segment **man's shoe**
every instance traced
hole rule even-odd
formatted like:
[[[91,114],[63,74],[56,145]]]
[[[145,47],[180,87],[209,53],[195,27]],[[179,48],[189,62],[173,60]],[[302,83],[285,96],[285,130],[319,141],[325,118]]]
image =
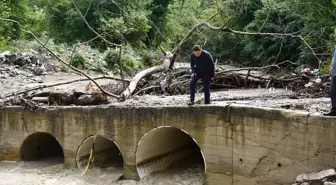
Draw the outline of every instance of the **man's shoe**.
[[[336,116],[336,112],[334,110],[333,112],[325,113],[324,116]]]
[[[190,102],[189,101],[188,106],[190,106],[194,105],[194,102]]]

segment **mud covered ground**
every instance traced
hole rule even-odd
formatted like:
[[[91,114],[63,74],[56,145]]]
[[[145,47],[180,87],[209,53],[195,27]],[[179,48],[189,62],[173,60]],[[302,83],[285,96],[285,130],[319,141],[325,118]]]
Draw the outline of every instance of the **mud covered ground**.
[[[10,61],[0,60],[0,97],[23,90],[39,86],[65,82],[78,79],[84,79],[84,77],[70,72],[64,72],[54,64],[50,62],[47,56],[42,56],[35,58],[31,58],[29,54],[22,56],[16,56],[17,60]],[[329,110],[330,106],[330,100],[324,96],[313,96],[317,98],[303,98],[308,96],[299,96],[290,90],[282,89],[269,89],[261,88],[259,89],[217,89],[212,91],[212,103],[216,105],[225,104],[241,104],[245,105],[266,107],[286,109],[302,110],[317,113],[321,113]],[[145,95],[141,96],[135,96],[123,102],[119,102],[111,97],[108,104],[128,106],[156,106],[179,105],[186,105],[190,95],[163,96],[151,95]],[[89,81],[81,81],[74,83],[42,89],[45,91],[70,92],[75,91],[84,91],[85,87],[89,84]],[[120,87],[121,83],[108,79],[101,79],[97,81],[100,85],[106,87],[107,91],[112,91]],[[202,92],[198,92],[197,97],[197,104],[203,104],[203,96]],[[89,73],[93,77],[101,76],[101,74]],[[109,76],[114,74],[105,74]]]
[[[238,89],[231,89],[227,90],[215,92],[212,93],[212,104],[217,105],[222,105],[235,104],[252,106],[296,110],[304,111],[312,113],[321,114],[330,110],[330,98],[308,98],[296,99],[296,98],[293,92],[283,89],[276,89],[271,91],[264,89]],[[162,106],[181,105],[185,105],[188,103],[189,97],[188,95],[172,96],[157,96],[145,95],[141,96],[135,97],[124,102],[113,102],[110,104],[114,104],[126,106]],[[197,104],[193,106],[202,105],[204,99],[202,93],[196,94]]]
[[[295,93],[289,90],[283,89],[263,89],[223,89],[212,91],[211,98],[213,104],[217,105],[230,103],[237,104],[266,107],[286,109],[300,110],[320,113],[328,111],[330,108],[330,99],[325,97],[317,98],[303,98],[297,99]],[[59,72],[57,73],[51,73],[40,76],[27,76],[23,74],[10,76],[0,79],[0,94],[12,93],[17,91],[42,85],[57,83],[78,79],[83,77],[70,73]],[[111,98],[109,100],[109,104],[115,105],[132,106],[157,106],[180,105],[186,105],[189,99],[189,95],[166,96],[148,95],[136,96],[123,102],[118,102],[118,100]],[[69,92],[73,90],[82,91],[84,90],[89,81],[82,81],[60,86],[44,89],[46,91],[54,91]],[[115,81],[106,79],[97,80],[97,82],[102,85],[118,84]],[[204,99],[202,92],[197,92],[196,99],[198,104],[202,104]]]

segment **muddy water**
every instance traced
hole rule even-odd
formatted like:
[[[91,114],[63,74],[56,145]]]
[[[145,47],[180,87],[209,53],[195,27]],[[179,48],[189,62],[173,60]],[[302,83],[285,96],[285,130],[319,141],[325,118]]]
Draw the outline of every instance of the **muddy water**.
[[[156,172],[146,177],[139,181],[127,180],[121,180],[117,181],[121,175],[121,168],[95,169],[91,169],[83,176],[81,175],[82,171],[77,169],[64,169],[62,164],[58,163],[55,161],[47,160],[49,161],[29,162],[20,162],[20,163],[5,161],[0,162],[0,185],[108,185],[106,184],[115,185],[199,185],[203,184],[204,176],[204,166],[195,164],[193,165],[176,165],[168,170],[160,172]]]

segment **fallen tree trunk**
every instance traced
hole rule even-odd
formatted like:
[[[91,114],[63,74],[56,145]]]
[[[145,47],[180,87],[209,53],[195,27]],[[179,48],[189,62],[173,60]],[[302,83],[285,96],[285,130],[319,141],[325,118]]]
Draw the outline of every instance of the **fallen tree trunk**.
[[[136,89],[140,80],[146,77],[156,73],[161,72],[165,70],[169,69],[170,63],[171,65],[171,60],[173,56],[172,53],[166,53],[166,54],[164,57],[163,63],[160,65],[149,68],[140,72],[136,74],[130,82],[129,86],[128,87],[121,95],[122,98],[125,99],[129,98],[134,92]]]

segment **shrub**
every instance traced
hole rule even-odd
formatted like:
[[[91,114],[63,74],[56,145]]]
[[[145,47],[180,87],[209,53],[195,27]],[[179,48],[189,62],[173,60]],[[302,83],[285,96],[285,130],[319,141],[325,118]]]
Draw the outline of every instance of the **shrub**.
[[[115,72],[119,74],[120,72],[120,68],[127,73],[130,73],[141,68],[143,65],[140,60],[141,58],[137,56],[133,49],[131,47],[125,46],[127,47],[124,47],[120,61],[119,60],[119,48],[115,49],[108,50],[104,57],[105,65],[106,68]]]
[[[105,67],[110,70],[113,70],[117,65],[117,63],[119,59],[119,52],[116,50],[109,50],[106,54],[104,58],[105,63],[106,61],[106,65]]]
[[[157,61],[161,59],[160,54],[154,51],[149,50],[148,52],[147,50],[141,53],[141,61],[142,61],[144,66],[146,66],[150,67],[154,66]]]
[[[81,54],[77,53],[76,52],[72,60],[71,65],[77,68],[84,69],[86,69],[86,61],[87,61],[85,57]]]
[[[329,74],[330,70],[330,64],[328,61],[327,63],[321,64],[320,69],[320,73],[321,75],[325,75]]]
[[[137,59],[132,56],[128,55],[124,55],[126,56],[122,56],[121,62],[120,64],[123,70],[127,72],[128,73],[130,73],[140,69],[142,67],[142,63]]]

